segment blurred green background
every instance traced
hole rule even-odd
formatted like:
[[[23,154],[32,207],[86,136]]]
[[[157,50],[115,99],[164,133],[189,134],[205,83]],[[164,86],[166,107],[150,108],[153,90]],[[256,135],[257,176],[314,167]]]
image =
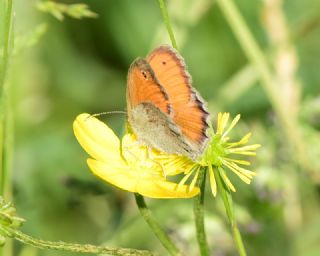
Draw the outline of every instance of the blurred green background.
[[[13,200],[19,215],[27,220],[22,231],[37,237],[50,240],[100,244],[155,250],[166,256],[162,247],[140,216],[132,194],[122,191],[100,181],[91,174],[85,162],[87,155],[78,144],[72,132],[72,122],[78,114],[83,112],[94,113],[126,109],[125,95],[127,70],[131,62],[138,56],[146,56],[154,47],[169,42],[157,0],[97,0],[83,1],[99,17],[75,19],[67,15],[61,20],[37,8],[38,1],[15,0],[14,5],[15,55],[11,62],[10,82],[11,90],[11,109],[14,117]],[[320,213],[319,209],[320,123],[320,1],[316,0],[267,0],[261,1],[241,0],[236,2],[257,41],[265,52],[266,60],[270,65],[285,109],[290,117],[296,119],[303,136],[302,145],[312,169],[311,173],[294,161],[298,158],[294,153],[269,99],[259,81],[259,74],[249,62],[215,1],[207,0],[169,0],[168,9],[179,48],[186,61],[196,87],[208,102],[214,123],[217,112],[229,111],[234,115],[241,113],[242,119],[236,130],[240,134],[253,131],[252,142],[263,144],[251,168],[258,172],[251,185],[242,184],[236,176],[229,176],[238,189],[234,196],[237,217],[248,255],[305,255],[312,256],[320,255]],[[192,200],[176,200],[148,200],[149,206],[177,243],[189,255],[198,255],[193,219]],[[213,198],[208,189],[206,200],[206,226],[212,255],[237,255],[220,198]],[[48,256],[77,255],[71,253],[39,250],[14,242],[14,256]],[[120,115],[101,116],[121,136],[126,117]],[[76,1],[64,1],[70,5]]]

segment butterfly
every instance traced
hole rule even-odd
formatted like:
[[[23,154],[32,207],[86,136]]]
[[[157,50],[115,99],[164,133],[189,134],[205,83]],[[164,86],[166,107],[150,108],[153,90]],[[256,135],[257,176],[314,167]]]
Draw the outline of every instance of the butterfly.
[[[205,102],[197,91],[191,85],[191,77],[186,68],[184,60],[180,54],[170,46],[163,45],[153,50],[146,58],[137,58],[131,65],[128,72],[127,83],[127,106],[128,120],[131,127],[140,142],[149,147],[171,154],[183,155],[195,160],[203,154],[209,139],[208,131],[209,125],[209,114],[205,106]]]

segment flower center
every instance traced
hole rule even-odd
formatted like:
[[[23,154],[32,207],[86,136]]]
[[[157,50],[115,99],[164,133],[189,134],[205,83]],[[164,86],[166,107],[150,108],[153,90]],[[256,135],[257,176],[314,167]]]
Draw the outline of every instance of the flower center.
[[[222,160],[220,160],[228,154],[226,147],[225,142],[221,135],[222,134],[216,134],[212,135],[211,140],[204,154],[202,159],[200,160],[200,164],[204,166],[214,165],[215,166],[221,166],[222,164]]]

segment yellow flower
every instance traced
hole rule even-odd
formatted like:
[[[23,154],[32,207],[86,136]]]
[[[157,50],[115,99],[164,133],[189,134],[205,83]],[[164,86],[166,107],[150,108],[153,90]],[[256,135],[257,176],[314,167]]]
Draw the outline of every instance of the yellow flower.
[[[134,135],[127,134],[123,137],[121,142],[111,129],[102,122],[88,114],[80,114],[74,122],[73,126],[75,135],[80,144],[91,157],[87,161],[89,167],[94,174],[103,180],[121,189],[140,194],[147,197],[158,198],[188,198],[196,195],[200,192],[199,188],[194,186],[180,185],[167,180],[167,176],[178,174],[189,168],[193,163],[186,158],[162,153],[155,150],[149,150],[145,146],[139,145]]]
[[[226,174],[225,167],[233,172],[243,181],[249,185],[255,173],[240,166],[249,166],[250,162],[240,159],[236,159],[232,158],[232,155],[241,155],[252,156],[256,155],[256,150],[261,146],[258,144],[243,146],[248,143],[251,133],[249,133],[244,136],[237,142],[230,142],[228,135],[240,119],[240,115],[237,115],[232,121],[228,128],[227,127],[229,117],[229,113],[218,113],[217,126],[216,133],[211,126],[210,129],[210,133],[211,139],[203,156],[196,162],[192,165],[189,164],[190,168],[185,171],[185,177],[180,181],[179,186],[184,185],[187,180],[194,174],[194,176],[191,182],[191,186],[196,182],[200,169],[205,168],[209,171],[209,175],[212,194],[215,196],[217,192],[217,188],[214,169],[218,171],[224,183],[231,191],[235,192],[236,190]]]
[[[224,183],[231,191],[235,192],[236,190],[227,175],[225,169],[230,170],[246,183],[249,185],[255,173],[241,166],[249,166],[250,162],[240,159],[233,158],[234,155],[239,155],[252,156],[256,155],[256,150],[261,146],[258,144],[244,145],[248,143],[251,133],[246,134],[238,142],[231,142],[228,135],[240,119],[240,114],[233,119],[228,127],[229,113],[218,113],[216,132],[211,126],[210,128],[210,141],[202,157],[194,162],[186,157],[163,153],[156,150],[149,150],[145,146],[139,145],[134,135],[126,133],[121,142],[109,127],[97,119],[87,114],[82,114],[77,117],[74,123],[74,132],[79,142],[82,146],[92,158],[87,161],[90,168],[95,175],[108,182],[120,188],[128,191],[135,192],[148,197],[159,198],[186,198],[196,196],[199,192],[199,188],[195,186],[200,171],[206,169],[209,173],[210,183],[212,193],[215,197],[217,190],[215,171],[218,171]],[[184,176],[178,184],[168,181],[167,177],[179,174],[184,172]],[[192,175],[193,177],[189,185],[184,185]]]

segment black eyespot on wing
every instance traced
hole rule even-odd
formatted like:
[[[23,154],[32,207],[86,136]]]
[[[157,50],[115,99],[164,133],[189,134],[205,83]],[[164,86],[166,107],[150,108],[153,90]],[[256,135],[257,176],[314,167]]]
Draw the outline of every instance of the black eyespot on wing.
[[[141,72],[144,78],[147,79],[147,75],[145,71],[143,71]]]

